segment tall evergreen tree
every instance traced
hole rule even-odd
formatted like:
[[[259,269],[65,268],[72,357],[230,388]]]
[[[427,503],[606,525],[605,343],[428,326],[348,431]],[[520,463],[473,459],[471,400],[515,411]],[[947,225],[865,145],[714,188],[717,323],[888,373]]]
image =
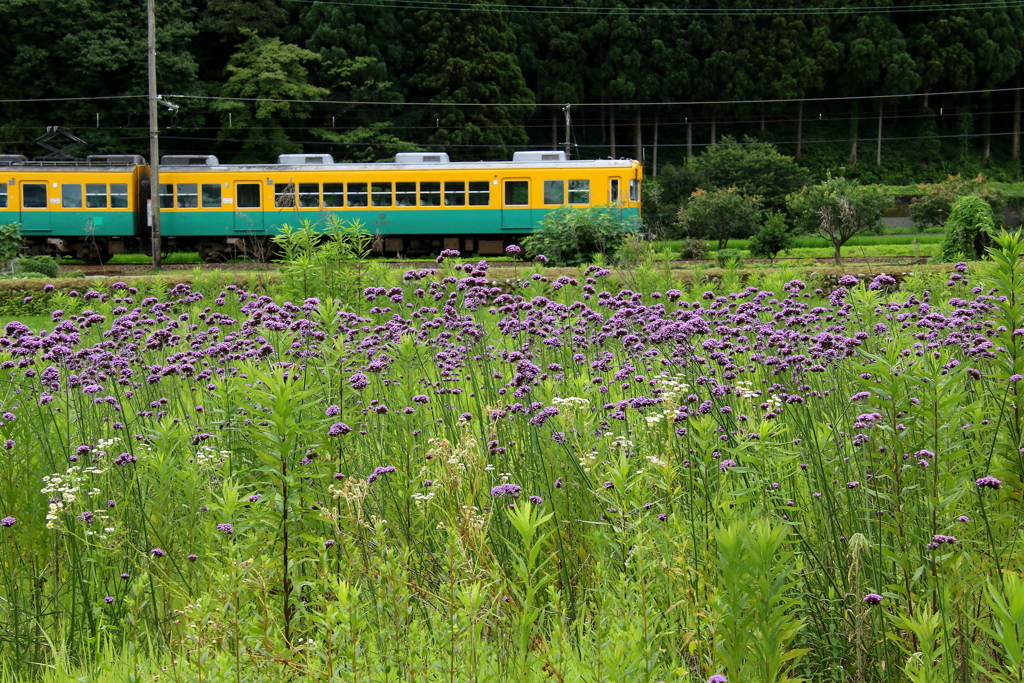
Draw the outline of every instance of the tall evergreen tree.
[[[292,142],[288,130],[291,124],[309,117],[311,105],[300,100],[320,100],[330,92],[309,83],[306,64],[318,60],[320,55],[293,45],[284,43],[278,38],[261,38],[255,33],[243,31],[247,38],[230,60],[228,68],[231,75],[222,88],[223,99],[216,102],[213,107],[221,116],[220,140],[241,144],[241,152],[235,161],[270,163],[277,154],[302,151],[300,146]]]
[[[426,137],[426,144],[447,149],[456,157],[505,158],[508,154],[507,147],[526,144],[525,120],[531,115],[534,96],[527,86],[516,60],[516,40],[508,22],[508,13],[503,2],[487,0],[472,3],[469,7],[454,12],[440,7],[421,10],[414,17],[423,48],[418,57],[420,67],[409,82],[410,98],[430,103],[421,122],[432,131]]]
[[[8,0],[0,5],[0,55],[5,66],[0,81],[0,99],[65,98],[123,95],[137,97],[84,103],[80,101],[0,104],[0,120],[13,124],[3,139],[31,139],[41,134],[47,125],[64,125],[91,142],[87,152],[144,152],[148,151],[145,95],[148,91],[145,63],[147,31],[145,4],[132,0]],[[169,94],[198,94],[197,64],[191,53],[195,7],[192,0],[162,0],[157,7],[157,67],[159,92]],[[174,120],[179,126],[199,122],[186,108]],[[30,144],[18,145],[14,150],[31,155],[39,152]],[[162,112],[162,122],[169,123],[172,117]]]

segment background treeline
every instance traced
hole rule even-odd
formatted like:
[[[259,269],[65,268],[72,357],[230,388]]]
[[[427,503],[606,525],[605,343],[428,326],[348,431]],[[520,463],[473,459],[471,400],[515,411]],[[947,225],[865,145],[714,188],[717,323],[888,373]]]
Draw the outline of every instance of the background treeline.
[[[795,7],[790,0],[655,2],[635,0],[523,0],[511,5],[500,2],[313,2],[305,0],[158,0],[159,90],[181,108],[160,113],[166,152],[215,153],[227,161],[272,161],[278,153],[303,149],[331,152],[340,160],[381,160],[404,148],[446,149],[454,159],[506,158],[514,148],[560,146],[565,140],[564,103],[572,106],[573,155],[642,157],[650,174],[669,163],[678,164],[727,134],[772,142],[818,177],[837,169],[864,182],[902,183],[943,179],[947,173],[985,170],[994,179],[1017,179],[1018,167],[1024,13],[1019,2],[936,3],[932,0],[818,0]],[[89,141],[88,152],[147,152],[145,2],[133,0],[6,0],[0,6],[0,151],[37,155],[33,140],[49,125],[63,125]]]

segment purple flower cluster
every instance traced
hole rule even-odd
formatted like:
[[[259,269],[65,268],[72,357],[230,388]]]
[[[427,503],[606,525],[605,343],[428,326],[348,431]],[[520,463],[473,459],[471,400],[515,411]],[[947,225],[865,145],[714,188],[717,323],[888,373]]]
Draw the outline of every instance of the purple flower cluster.
[[[394,472],[397,470],[394,466],[377,466],[373,471],[366,479],[367,483],[372,483],[378,479],[381,475]]]
[[[514,498],[518,497],[521,490],[520,486],[513,484],[507,483],[491,488],[491,496],[497,497],[510,496]]]

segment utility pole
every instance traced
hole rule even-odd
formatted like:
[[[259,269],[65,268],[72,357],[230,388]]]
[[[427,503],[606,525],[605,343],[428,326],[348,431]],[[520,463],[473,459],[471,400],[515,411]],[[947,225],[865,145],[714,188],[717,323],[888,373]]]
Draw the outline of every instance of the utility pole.
[[[158,98],[156,86],[156,59],[155,0],[147,0],[147,12],[148,28],[147,45],[150,145],[150,209],[151,231],[151,251],[153,268],[159,270],[161,267],[160,196],[159,171],[159,154],[157,110]]]
[[[562,108],[565,116],[565,148],[566,158],[570,159],[571,145],[570,131],[571,119],[571,103]]]

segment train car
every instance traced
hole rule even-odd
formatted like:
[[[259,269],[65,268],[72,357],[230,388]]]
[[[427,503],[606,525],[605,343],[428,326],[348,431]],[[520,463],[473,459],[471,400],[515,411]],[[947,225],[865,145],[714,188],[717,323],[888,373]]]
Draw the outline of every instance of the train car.
[[[62,161],[50,162],[30,161],[22,155],[1,155],[0,160],[0,224],[19,222],[25,241],[25,252],[31,255],[47,253],[66,254],[88,261],[103,259],[110,253],[123,253],[127,245],[136,245],[143,234],[149,169],[141,155],[91,155],[83,161]]]
[[[240,252],[258,256],[267,252],[269,238],[287,224],[297,227],[303,220],[322,227],[332,215],[343,221],[356,221],[376,236],[375,250],[388,255],[417,255],[453,248],[485,255],[503,254],[506,246],[534,231],[547,212],[564,205],[576,207],[611,204],[628,215],[639,216],[642,166],[635,160],[567,160],[564,151],[515,152],[512,162],[450,162],[447,153],[399,153],[393,163],[336,164],[329,154],[282,154],[275,165],[227,165],[210,156],[164,156],[160,166],[161,233],[174,249],[197,248],[203,260],[222,260]]]

